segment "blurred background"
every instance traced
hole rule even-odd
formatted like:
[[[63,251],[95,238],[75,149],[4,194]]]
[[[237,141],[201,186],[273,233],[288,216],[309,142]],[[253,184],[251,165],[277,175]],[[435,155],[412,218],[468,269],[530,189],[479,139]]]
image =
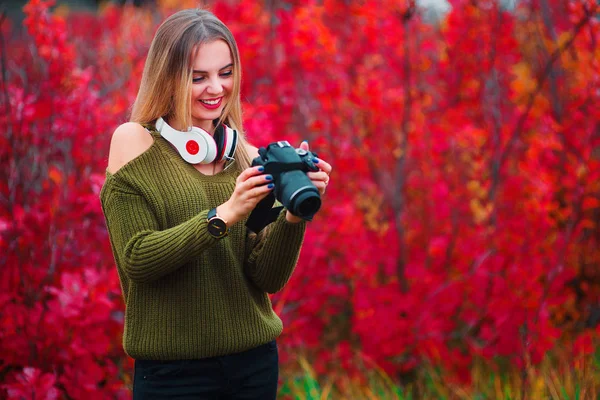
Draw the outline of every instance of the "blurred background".
[[[0,2],[0,259],[0,399],[129,399],[133,363],[122,351],[123,303],[98,196],[104,180],[110,137],[115,128],[128,119],[152,36],[162,19],[181,8],[208,7],[232,29],[241,50],[243,72],[244,129],[252,144],[263,147],[274,140],[309,141],[312,150],[335,167],[325,205],[309,226],[297,269],[288,285],[271,299],[285,325],[279,341],[281,354],[280,399],[597,399],[600,389],[598,340],[600,316],[600,22],[596,0],[452,0],[444,1],[376,0],[244,0],[62,1],[33,0]]]

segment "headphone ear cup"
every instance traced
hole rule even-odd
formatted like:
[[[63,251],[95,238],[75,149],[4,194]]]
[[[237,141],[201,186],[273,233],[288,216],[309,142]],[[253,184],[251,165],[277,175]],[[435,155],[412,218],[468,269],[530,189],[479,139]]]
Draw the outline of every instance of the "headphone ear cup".
[[[236,130],[230,128],[223,123],[216,128],[214,138],[217,146],[218,152],[218,160],[229,159],[234,158],[235,151],[237,146],[238,134]]]
[[[203,164],[207,164],[211,163],[215,160],[217,156],[218,150],[215,140],[211,135],[202,129],[197,127],[192,127],[192,133],[202,138],[202,141],[206,144],[205,148],[206,152],[204,159],[200,162]]]
[[[216,160],[219,161],[223,160],[227,139],[225,132],[224,125],[220,123],[215,129],[213,137],[216,147]]]
[[[210,156],[209,151],[211,144],[206,137],[199,135],[195,132],[182,132],[182,134],[178,134],[176,139],[172,141],[182,158],[189,163],[194,164],[203,163],[201,164],[209,163]]]

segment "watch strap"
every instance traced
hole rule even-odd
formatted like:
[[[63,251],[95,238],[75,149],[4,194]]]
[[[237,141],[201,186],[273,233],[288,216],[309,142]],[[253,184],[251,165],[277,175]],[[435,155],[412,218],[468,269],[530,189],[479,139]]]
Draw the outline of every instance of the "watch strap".
[[[213,218],[217,216],[217,212],[216,208],[213,208],[209,210],[207,216],[207,220],[211,220]]]

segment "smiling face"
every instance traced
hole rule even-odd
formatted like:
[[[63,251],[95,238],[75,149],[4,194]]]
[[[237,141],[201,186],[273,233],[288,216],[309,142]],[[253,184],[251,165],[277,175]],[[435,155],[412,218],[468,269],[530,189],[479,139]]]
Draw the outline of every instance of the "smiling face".
[[[233,61],[228,44],[221,39],[199,45],[193,63],[191,111],[193,124],[210,133],[214,130],[212,121],[220,117],[227,102],[230,99],[234,84],[233,73]]]

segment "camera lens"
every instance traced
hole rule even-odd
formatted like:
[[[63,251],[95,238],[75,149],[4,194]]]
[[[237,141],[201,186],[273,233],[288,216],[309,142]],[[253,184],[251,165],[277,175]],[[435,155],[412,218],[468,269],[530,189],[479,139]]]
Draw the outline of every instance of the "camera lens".
[[[318,191],[314,192],[316,188],[314,186],[302,188],[300,192],[296,192],[290,200],[291,210],[293,214],[303,218],[311,219],[319,211],[321,204],[321,200]]]
[[[280,178],[276,180],[276,198],[293,214],[306,220],[311,220],[321,206],[321,200],[318,190],[304,172],[300,170],[292,170],[280,174]]]

